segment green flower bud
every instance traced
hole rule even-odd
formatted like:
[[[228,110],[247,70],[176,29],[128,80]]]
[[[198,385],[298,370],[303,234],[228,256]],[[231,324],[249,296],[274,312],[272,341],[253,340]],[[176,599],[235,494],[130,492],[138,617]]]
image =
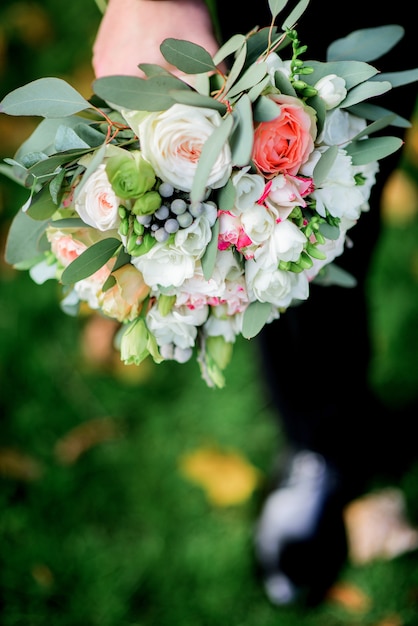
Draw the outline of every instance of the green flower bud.
[[[326,259],[326,255],[317,248],[315,244],[308,243],[306,247],[306,252],[312,257],[320,260],[324,260]]]
[[[143,318],[137,318],[133,323],[129,325],[127,329],[123,334],[121,340],[121,360],[128,365],[133,364],[138,365],[146,358],[150,355],[157,364],[164,360],[159,353],[157,343],[155,337],[149,331]]]
[[[127,251],[133,256],[140,256],[148,252],[157,242],[155,238],[149,233],[145,233],[140,244],[138,244],[138,239],[135,235],[135,247],[133,244],[130,250]]]
[[[132,212],[137,215],[151,215],[161,206],[162,202],[162,198],[157,191],[149,191],[143,195],[136,200],[132,209]]]
[[[129,231],[129,221],[126,219],[125,219],[120,223],[119,230],[120,234],[123,236],[127,236]]]
[[[298,261],[298,265],[304,270],[305,269],[309,269],[313,266],[313,262],[311,258],[306,252],[302,252],[300,257]]]
[[[138,236],[143,235],[145,229],[144,225],[139,222],[135,219],[134,219],[133,223],[133,227],[134,233]]]
[[[106,172],[115,193],[118,197],[127,199],[137,197],[152,189],[156,182],[156,178],[153,168],[141,155],[139,151],[135,153],[129,153],[112,156],[106,161]]]
[[[158,309],[161,314],[161,315],[165,316],[171,311],[174,304],[176,300],[176,296],[161,295],[158,299]]]

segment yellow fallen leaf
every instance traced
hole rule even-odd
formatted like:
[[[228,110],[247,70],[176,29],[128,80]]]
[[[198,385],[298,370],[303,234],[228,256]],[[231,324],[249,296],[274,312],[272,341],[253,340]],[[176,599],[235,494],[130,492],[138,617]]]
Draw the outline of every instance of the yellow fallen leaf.
[[[180,469],[186,478],[200,485],[205,491],[210,502],[218,506],[227,506],[239,504],[245,501],[249,498],[260,481],[261,475],[260,471],[249,463],[239,453],[222,451],[209,447],[199,449],[182,457],[179,463]]]
[[[18,450],[10,448],[2,448],[0,451],[0,475],[19,480],[27,481],[31,481],[39,479],[43,472],[43,468],[40,462],[28,455]]]
[[[93,447],[107,441],[113,440],[117,438],[121,435],[121,431],[120,427],[114,419],[105,417],[93,419],[83,423],[70,431],[58,440],[54,448],[54,452],[57,459],[62,465],[69,465],[75,463],[81,455]]]
[[[415,181],[404,172],[399,169],[394,171],[388,179],[383,190],[381,204],[382,218],[387,224],[396,225],[401,225],[409,222],[417,216],[418,212],[418,187]]]
[[[359,565],[378,559],[391,559],[405,552],[418,548],[418,529],[411,526],[406,517],[406,504],[402,492],[395,488],[386,488],[364,496],[353,501],[347,505],[344,514],[347,531],[350,559],[354,564]]]
[[[359,613],[365,613],[371,608],[371,600],[367,594],[366,594],[358,587],[349,583],[339,582],[332,586],[327,595],[327,600],[334,602],[346,609],[347,611]]]

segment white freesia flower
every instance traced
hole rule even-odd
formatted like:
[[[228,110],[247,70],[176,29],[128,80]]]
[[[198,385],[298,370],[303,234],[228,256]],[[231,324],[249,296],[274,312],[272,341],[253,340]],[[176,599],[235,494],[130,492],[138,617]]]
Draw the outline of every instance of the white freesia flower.
[[[122,201],[116,195],[110,183],[106,173],[105,164],[101,163],[97,168],[89,177],[84,185],[75,201],[75,209],[83,221],[90,226],[101,231],[116,229],[121,221],[118,212],[118,208]]]
[[[258,245],[268,240],[272,233],[275,226],[275,220],[274,216],[265,206],[258,204],[254,204],[241,214],[241,223],[246,233],[254,244]]]
[[[285,220],[296,206],[305,207],[307,202],[302,198],[311,190],[312,183],[311,179],[305,179],[301,177],[279,174],[272,180],[270,189],[264,200],[265,205],[273,212],[276,217]]]
[[[233,209],[231,211],[238,214],[253,206],[259,199],[262,195],[264,190],[265,184],[263,177],[257,174],[253,174],[249,173],[250,167],[245,167],[232,174],[231,180],[235,188],[236,195]]]
[[[282,60],[280,56],[274,52],[269,54],[265,61],[268,69],[268,72],[272,79],[272,83],[274,84],[274,76],[277,71],[281,72],[285,77],[289,79],[291,74],[291,64],[290,60]]]
[[[201,152],[205,143],[222,121],[220,114],[214,109],[178,104],[174,104],[168,110],[147,115],[134,130],[138,135],[143,156],[150,162],[157,175],[163,180],[171,184],[177,189],[185,191],[191,191],[193,182]],[[226,141],[213,166],[207,182],[207,187],[215,189],[221,187],[226,183],[232,171],[230,146]]]
[[[318,144],[324,144],[330,146],[343,146],[354,138],[359,132],[363,131],[367,124],[365,120],[351,114],[344,110],[338,108],[329,112],[326,116],[323,130],[317,141]]]
[[[328,74],[320,79],[313,87],[317,89],[319,97],[324,101],[326,110],[334,109],[336,107],[346,98],[347,92],[345,80],[335,74]]]
[[[157,306],[153,306],[147,314],[146,319],[148,328],[154,335],[159,346],[169,345],[173,344],[182,349],[193,348],[197,334],[197,327],[201,326],[206,320],[208,315],[208,307],[192,310],[186,307],[176,308],[166,315],[162,315],[159,311]]]
[[[305,272],[295,273],[272,268],[263,268],[256,260],[250,260],[246,262],[246,278],[248,290],[251,297],[262,302],[268,302],[277,307],[282,308],[286,308],[291,304],[293,300],[307,300],[309,292],[309,284]]]
[[[210,315],[204,326],[204,331],[207,336],[217,337],[222,336],[228,343],[234,343],[237,337],[242,331],[243,314],[231,315],[227,317],[216,317],[216,308],[214,313]]]
[[[156,243],[146,254],[132,258],[132,263],[142,274],[147,285],[156,291],[160,287],[178,287],[188,278],[192,277],[195,269],[195,259],[186,255],[173,244],[160,244]]]
[[[200,259],[203,255],[209,242],[212,238],[211,223],[206,214],[202,214],[200,217],[196,218],[189,228],[179,229],[175,235],[175,246],[185,255],[191,256],[196,259]]]
[[[288,220],[276,223],[269,239],[261,246],[256,250],[254,258],[258,265],[265,269],[276,268],[280,261],[289,261],[294,262],[298,260],[307,240],[305,236],[294,223]]]
[[[356,184],[355,175],[358,171],[352,164],[352,159],[344,149],[339,149],[336,157],[324,180],[320,184],[310,196],[316,200],[316,212],[325,218],[327,210],[333,217],[344,218],[357,220],[360,214],[365,200],[361,190],[361,186]],[[311,170],[314,162],[318,160],[319,154],[323,149],[314,155],[313,159],[304,171]]]

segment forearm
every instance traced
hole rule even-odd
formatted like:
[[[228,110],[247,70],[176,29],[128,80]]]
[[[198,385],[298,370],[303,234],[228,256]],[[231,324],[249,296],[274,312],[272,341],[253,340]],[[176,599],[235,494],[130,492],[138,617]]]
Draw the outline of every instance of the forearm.
[[[170,37],[192,41],[206,48],[211,54],[215,53],[219,46],[214,34],[211,16],[205,0],[109,0],[107,8],[102,20],[93,48],[93,67],[97,76],[116,74],[142,75],[138,68],[138,63],[157,63],[170,69],[160,52],[160,45],[163,40]]]

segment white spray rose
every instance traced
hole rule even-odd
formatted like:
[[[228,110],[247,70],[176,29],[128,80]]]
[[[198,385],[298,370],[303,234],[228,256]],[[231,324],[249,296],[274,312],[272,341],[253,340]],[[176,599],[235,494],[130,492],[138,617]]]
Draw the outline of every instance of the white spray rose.
[[[118,209],[121,203],[121,199],[117,197],[109,181],[105,168],[105,164],[101,163],[97,168],[89,177],[80,192],[75,202],[75,209],[83,221],[90,226],[101,231],[106,231],[119,228],[120,220]]]

